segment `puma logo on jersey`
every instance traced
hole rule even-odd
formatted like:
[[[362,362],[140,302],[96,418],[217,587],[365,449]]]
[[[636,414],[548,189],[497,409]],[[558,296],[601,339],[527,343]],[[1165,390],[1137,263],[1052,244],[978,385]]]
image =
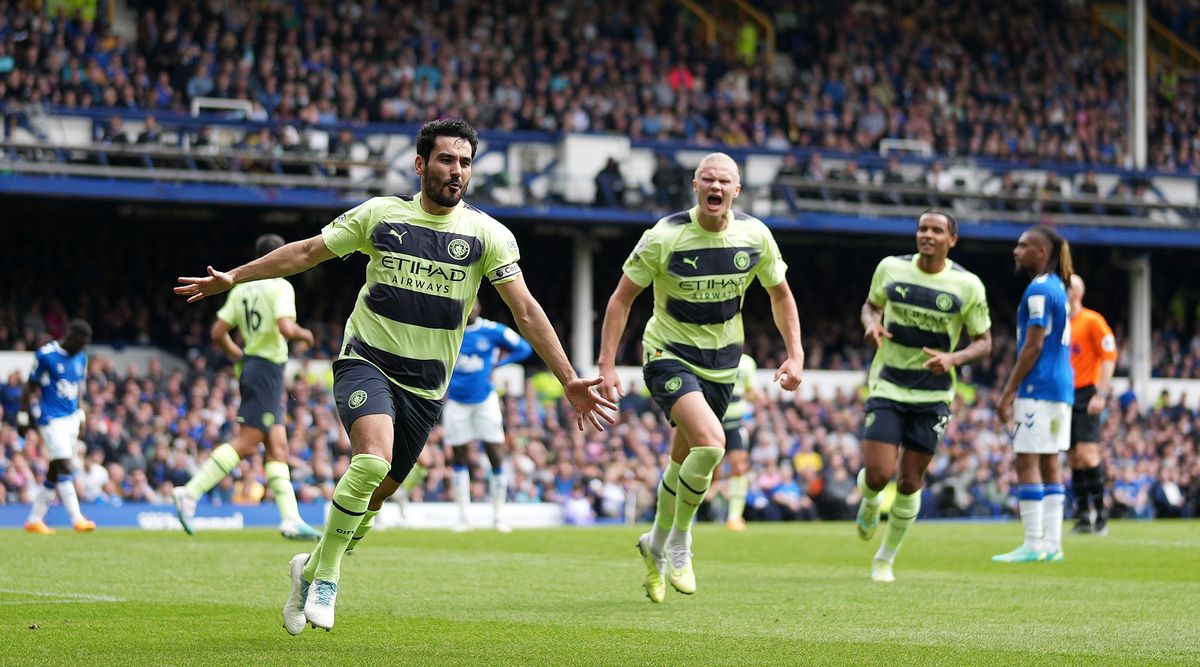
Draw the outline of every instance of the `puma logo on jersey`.
[[[394,229],[389,229],[389,233],[397,238],[400,243],[403,243],[403,236],[409,232],[406,230],[403,232],[398,232]]]
[[[682,261],[685,264],[690,265],[694,269],[698,270],[698,256],[691,258],[683,258]]]
[[[902,299],[906,299],[909,292],[910,288],[906,286],[896,286],[895,289]]]

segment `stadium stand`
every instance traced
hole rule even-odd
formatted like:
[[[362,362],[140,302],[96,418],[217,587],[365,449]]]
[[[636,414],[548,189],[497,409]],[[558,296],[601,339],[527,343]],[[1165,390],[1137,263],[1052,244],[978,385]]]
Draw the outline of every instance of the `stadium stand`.
[[[263,3],[218,2],[145,2],[136,18],[136,40],[126,40],[107,22],[40,16],[26,2],[0,4],[0,101],[4,131],[0,168],[21,174],[248,186],[268,191],[322,190],[303,204],[329,210],[346,201],[409,188],[411,123],[456,114],[488,130],[485,151],[507,156],[501,167],[480,168],[472,198],[504,204],[593,204],[603,208],[667,210],[689,199],[686,153],[725,147],[745,163],[757,213],[829,212],[902,218],[929,205],[950,205],[978,221],[1085,222],[1133,228],[1197,228],[1200,112],[1196,79],[1161,67],[1152,82],[1149,171],[1132,172],[1123,136],[1125,85],[1121,51],[1085,7],[1023,0],[982,13],[970,2],[766,3],[777,27],[774,52],[752,39],[733,52],[707,48],[687,12],[658,3],[465,1],[453,12],[428,12],[410,1]],[[206,336],[212,308],[187,308],[164,288],[181,266],[245,256],[233,246],[217,252],[116,223],[80,232],[61,271],[43,271],[39,259],[8,243],[0,251],[6,284],[0,307],[0,349],[28,350],[59,334],[69,315],[89,318],[103,342],[156,345],[188,359],[186,372],[120,370],[99,357],[90,370],[82,497],[89,502],[160,502],[230,433],[239,396]],[[668,427],[655,406],[637,394],[626,399],[620,427],[600,438],[565,429],[563,401],[541,400],[532,382],[521,397],[506,398],[517,502],[558,502],[581,487],[602,518],[648,508],[664,458]],[[811,401],[762,399],[749,426],[755,442],[751,518],[846,518],[855,504],[860,396]],[[1200,514],[1199,416],[1182,402],[1125,397],[1113,400],[1105,427],[1114,509],[1138,517]],[[933,516],[999,516],[1015,512],[1007,437],[994,418],[992,382],[1012,365],[1011,303],[993,303],[998,325],[995,357],[973,370],[932,473],[924,511]],[[293,480],[301,500],[327,498],[347,463],[348,445],[322,382],[299,375],[289,380]],[[870,362],[853,314],[830,314],[828,303],[861,304],[864,276],[824,286],[820,299],[799,293],[810,367],[859,371]],[[551,174],[548,158],[516,171],[511,154],[553,155],[567,132],[623,138],[648,153],[642,167],[574,175],[588,186],[535,187],[535,177]],[[1200,379],[1200,328],[1187,285],[1154,300],[1167,305],[1154,333],[1154,375]],[[16,375],[3,387],[0,462],[4,502],[24,502],[46,468],[13,428]],[[312,359],[334,355],[354,281],[329,280],[321,294],[302,295],[301,318],[318,336]],[[266,493],[261,459],[249,459],[213,493],[212,503],[261,503]],[[436,432],[411,499],[445,500],[451,472]],[[1197,18],[1163,2],[1152,4],[1159,20],[1195,44]],[[551,313],[565,313],[570,296],[559,283],[536,288]],[[747,347],[764,367],[777,361],[770,338],[752,330]],[[94,282],[86,297],[65,297],[81,274]],[[615,256],[628,251],[630,236],[605,241]],[[615,267],[597,267],[601,287],[613,284]],[[528,35],[520,47],[494,48],[512,34]],[[525,249],[531,263],[545,254],[542,239]],[[835,272],[815,254],[808,274]],[[747,303],[748,321],[767,312],[762,301]],[[51,232],[30,227],[20,233],[35,243]],[[637,359],[635,338],[629,337],[622,359]],[[1106,297],[1124,314],[1120,293]]]

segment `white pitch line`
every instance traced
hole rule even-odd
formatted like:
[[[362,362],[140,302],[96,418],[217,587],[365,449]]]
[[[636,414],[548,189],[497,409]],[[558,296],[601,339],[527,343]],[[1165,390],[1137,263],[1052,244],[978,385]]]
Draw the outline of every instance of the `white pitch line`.
[[[4,605],[27,604],[54,604],[77,603],[103,603],[126,602],[124,598],[104,595],[81,593],[56,593],[29,591],[10,589],[0,589],[0,595],[21,595],[42,598],[42,600],[0,600],[0,604]],[[44,598],[51,598],[49,601]]]

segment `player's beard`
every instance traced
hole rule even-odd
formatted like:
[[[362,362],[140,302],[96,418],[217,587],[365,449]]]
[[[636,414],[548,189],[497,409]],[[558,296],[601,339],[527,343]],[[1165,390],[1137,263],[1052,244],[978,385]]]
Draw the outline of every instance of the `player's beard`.
[[[457,195],[445,193],[443,189],[451,180],[440,180],[433,183],[433,177],[427,173],[422,180],[422,185],[425,195],[438,205],[443,207],[450,208],[455,207],[462,200],[462,194],[465,190],[466,183],[462,181],[457,181],[461,184]]]

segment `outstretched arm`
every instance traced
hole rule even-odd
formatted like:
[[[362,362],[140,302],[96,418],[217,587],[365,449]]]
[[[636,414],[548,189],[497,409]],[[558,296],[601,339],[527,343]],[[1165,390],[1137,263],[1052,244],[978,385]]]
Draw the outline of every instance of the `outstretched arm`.
[[[301,241],[289,243],[264,256],[227,272],[217,271],[211,266],[207,267],[207,277],[179,277],[180,284],[173,289],[176,294],[186,297],[189,303],[227,291],[236,284],[271,278],[290,276],[307,270],[336,256],[326,245],[322,236],[318,235]]]
[[[793,391],[801,385],[804,362],[804,355],[801,339],[801,330],[798,314],[798,309],[788,283],[784,280],[777,284],[766,288],[770,297],[774,322],[784,340],[787,356],[777,371],[774,378],[784,390]]]
[[[585,417],[599,432],[604,430],[600,420],[615,423],[615,419],[608,411],[617,409],[616,405],[594,392],[592,388],[604,382],[602,377],[584,379],[578,378],[553,328],[540,305],[529,291],[522,276],[518,275],[515,279],[495,286],[510,309],[519,330],[563,386],[567,397],[577,412],[577,426],[582,431]]]
[[[629,314],[633,301],[645,289],[623,274],[608,302],[602,326],[598,366],[604,381],[600,391],[611,400],[617,400],[623,393],[620,380],[615,371],[617,349],[626,327]]]

